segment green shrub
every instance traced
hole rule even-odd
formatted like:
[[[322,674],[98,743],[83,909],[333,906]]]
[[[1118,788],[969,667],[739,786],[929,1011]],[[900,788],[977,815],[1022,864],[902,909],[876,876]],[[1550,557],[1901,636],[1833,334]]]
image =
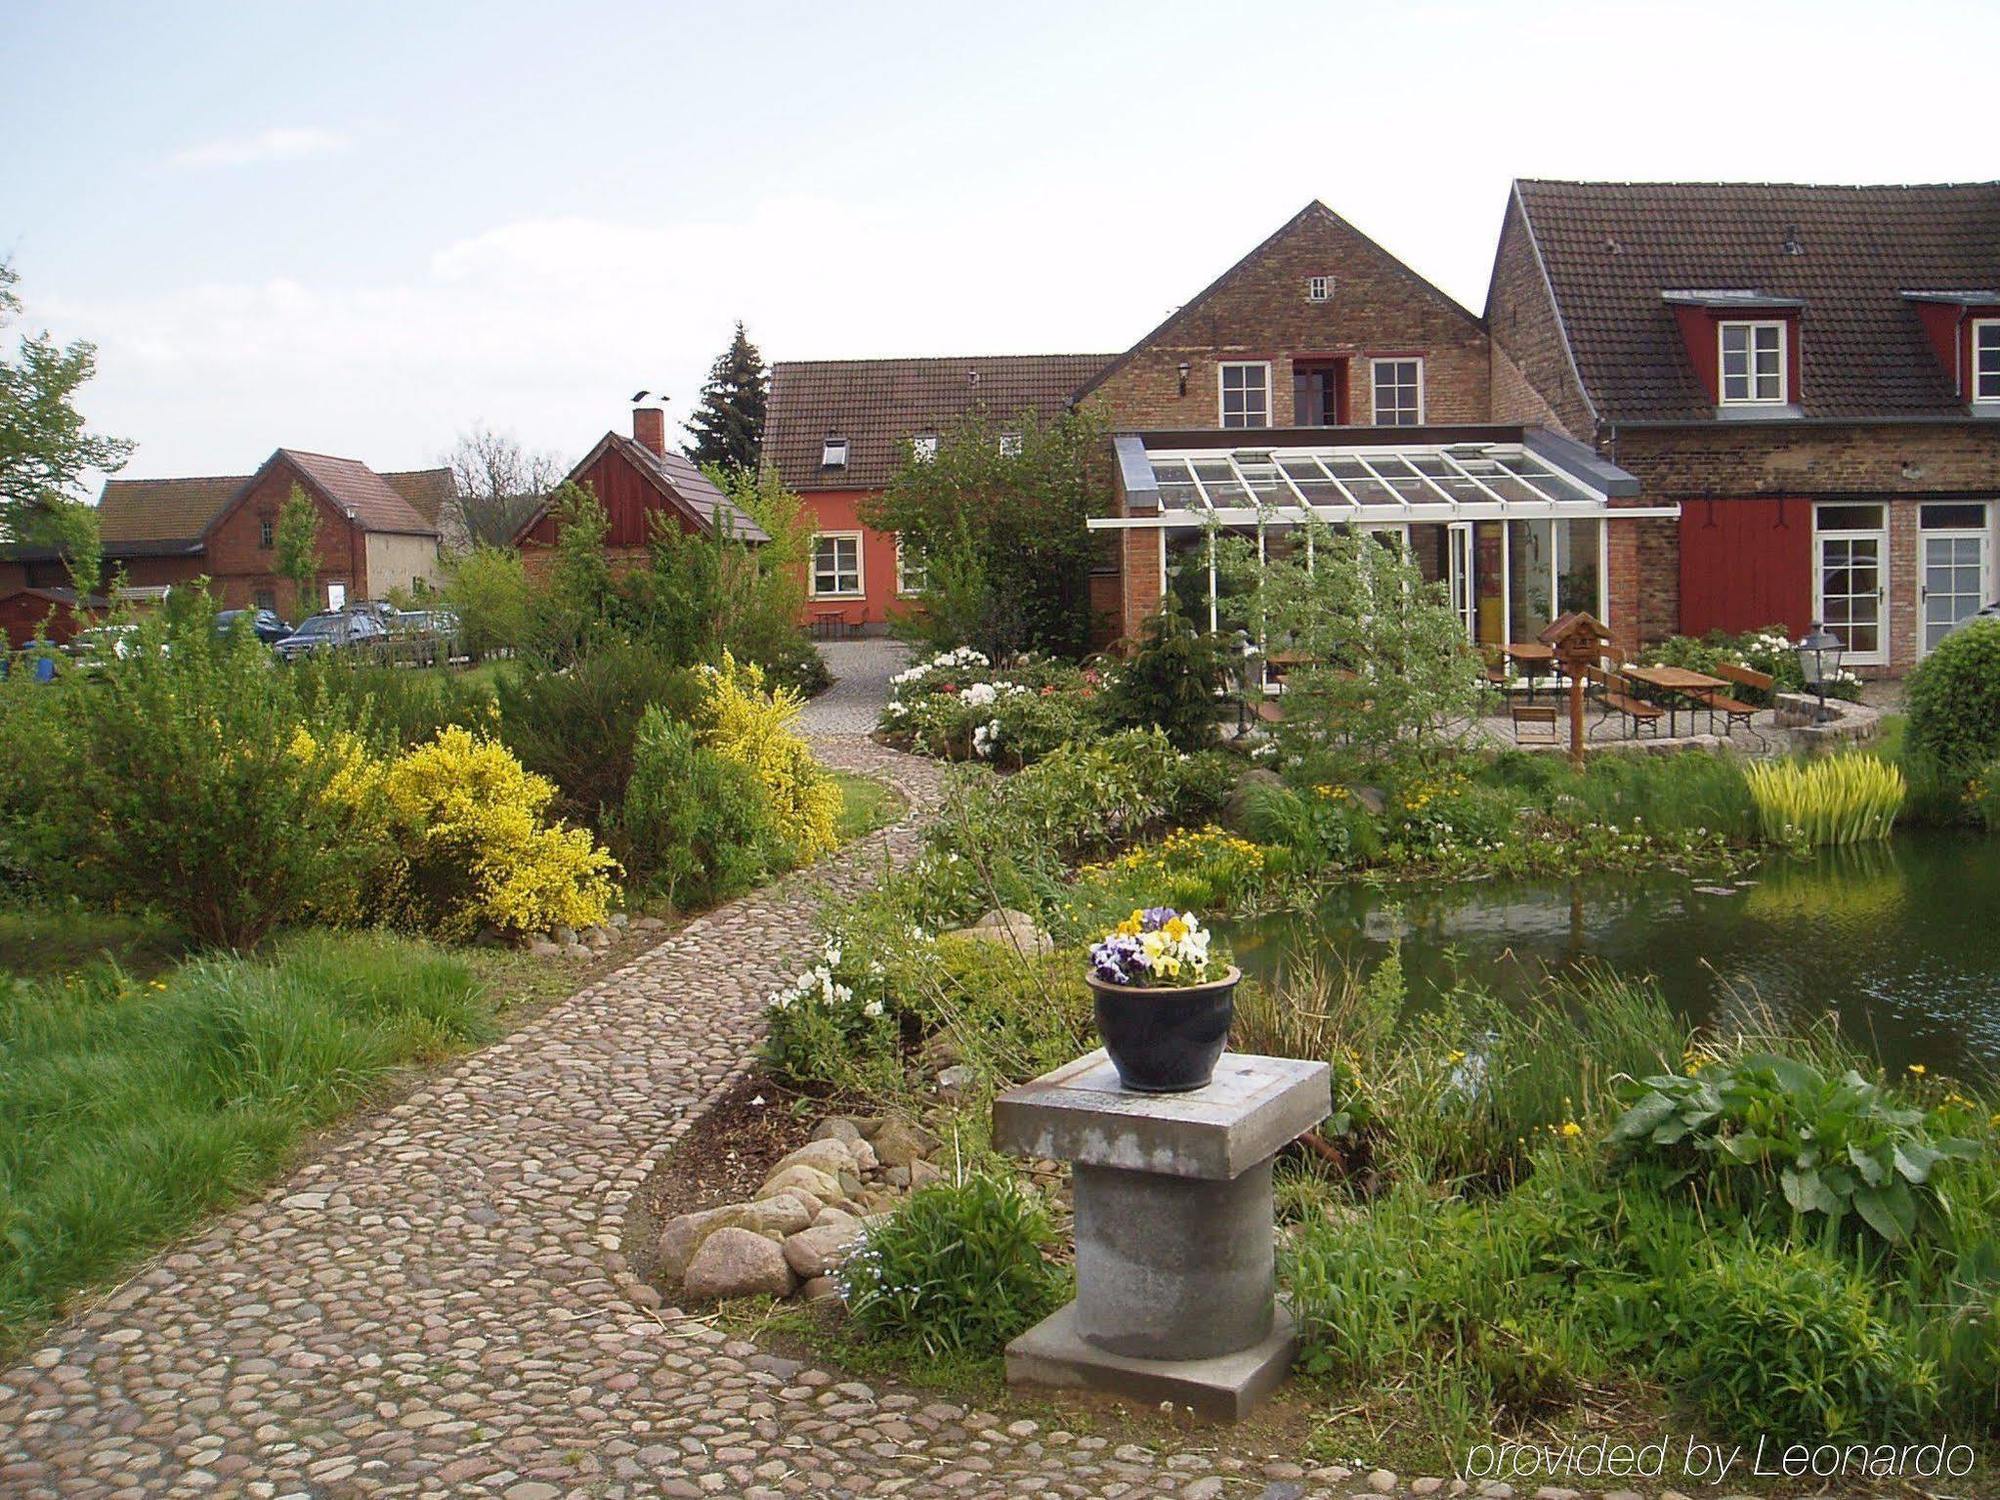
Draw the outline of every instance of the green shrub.
[[[481,733],[495,728],[499,711],[492,686],[461,673],[358,665],[333,656],[319,656],[300,661],[289,669],[298,676],[302,703],[309,721],[319,727],[339,726],[392,747],[410,747],[433,739],[439,730],[454,724]]]
[[[1739,1440],[1763,1436],[1782,1442],[1888,1441],[1922,1432],[1939,1403],[1936,1367],[1914,1352],[1906,1335],[1882,1317],[1870,1282],[1853,1265],[1809,1247],[1777,1246],[1745,1239],[1728,1248],[1709,1266],[1688,1279],[1681,1291],[1683,1336],[1687,1340],[1681,1382],[1708,1417]]]
[[[599,828],[622,806],[633,767],[638,724],[648,707],[657,705],[672,719],[692,720],[703,691],[697,675],[648,647],[614,644],[592,652],[563,671],[538,666],[497,682],[501,737],[529,770],[555,783],[558,794],[553,811],[565,820]]]
[[[1117,669],[1107,694],[1110,722],[1122,728],[1158,727],[1179,750],[1196,751],[1215,742],[1220,693],[1230,680],[1231,660],[1223,639],[1198,631],[1185,617],[1165,607],[1149,616],[1130,658]]]
[[[1060,661],[1024,660],[1004,669],[994,668],[982,653],[960,647],[916,663],[892,679],[892,692],[881,718],[882,729],[897,742],[921,753],[945,759],[984,759],[1004,768],[1031,764],[1063,744],[1092,737],[1102,727],[1104,698],[1095,679],[1101,675]]]
[[[702,744],[719,756],[748,770],[763,790],[772,823],[790,860],[806,863],[836,847],[841,792],[814,757],[809,746],[791,727],[800,710],[800,699],[785,689],[767,689],[762,669],[751,663],[739,663],[725,651],[720,666],[702,668],[703,697],[695,715]]]
[[[879,961],[865,965],[845,954],[839,940],[828,938],[820,961],[768,998],[765,1011],[766,1036],[759,1053],[763,1064],[780,1080],[807,1091],[867,1095],[890,1092],[901,1079],[896,1024],[885,1002],[884,972]]]
[[[992,1355],[1060,1303],[1065,1278],[1045,1254],[1055,1235],[1044,1205],[1005,1174],[974,1172],[957,1181],[935,1183],[912,1194],[865,1241],[837,1272],[854,1322],[874,1337],[912,1343],[929,1355]]]
[[[755,885],[783,852],[766,794],[749,769],[699,745],[693,728],[649,706],[638,726],[634,764],[612,845],[633,882],[659,892],[674,908],[684,910],[723,901]]]
[[[1951,632],[1906,680],[1907,744],[1912,757],[1928,760],[1949,777],[1961,782],[2000,755],[2000,620],[1976,619]]]
[[[480,545],[457,559],[450,567],[443,590],[445,603],[458,616],[463,647],[476,662],[499,651],[517,650],[527,645],[532,638],[536,592],[516,551]]]

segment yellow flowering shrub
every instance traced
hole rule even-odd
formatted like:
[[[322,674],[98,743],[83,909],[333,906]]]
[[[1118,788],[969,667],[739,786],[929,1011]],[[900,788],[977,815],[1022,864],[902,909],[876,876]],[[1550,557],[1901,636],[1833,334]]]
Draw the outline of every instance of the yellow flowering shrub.
[[[405,866],[397,899],[402,916],[446,937],[465,939],[488,925],[513,933],[601,924],[606,918],[619,865],[586,831],[543,821],[555,790],[552,783],[525,770],[506,747],[450,725],[431,742],[408,750],[387,767],[382,785]]]
[[[796,694],[781,686],[767,691],[762,670],[755,663],[740,663],[725,651],[721,666],[705,671],[706,690],[698,724],[704,746],[750,770],[768,794],[779,833],[798,863],[805,863],[835,848],[841,799],[839,789],[814,758],[807,743],[790,730],[802,705]]]
[[[295,727],[286,750],[291,758],[311,773],[318,788],[317,798],[333,815],[324,825],[368,873],[356,882],[319,882],[301,896],[305,911],[319,922],[340,926],[365,922],[380,904],[381,891],[399,889],[406,866],[390,835],[384,791],[386,764],[371,754],[363,739],[347,730],[336,730],[318,737],[303,725]]]

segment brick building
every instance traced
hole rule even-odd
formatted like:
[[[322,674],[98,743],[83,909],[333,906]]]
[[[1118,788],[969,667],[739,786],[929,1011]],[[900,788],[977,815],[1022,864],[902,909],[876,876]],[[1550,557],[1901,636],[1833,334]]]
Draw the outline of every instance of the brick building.
[[[1994,594],[1992,556],[2000,499],[2000,184],[1893,187],[1525,182],[1516,183],[1501,229],[1486,317],[1493,341],[1495,416],[1551,422],[1636,477],[1647,504],[1679,506],[1679,519],[1641,522],[1634,559],[1643,637],[1782,624],[1797,635],[1818,619],[1843,638],[1860,671],[1902,673]]]
[[[690,460],[667,449],[664,411],[655,407],[636,407],[633,412],[633,437],[608,431],[564,479],[593,493],[606,516],[605,550],[614,575],[646,564],[654,525],[666,522],[687,533],[712,534],[719,516],[729,535],[756,544],[769,539],[757,523],[713,484]],[[538,574],[548,566],[561,521],[546,498],[526,515],[513,537],[527,569]]]
[[[378,473],[359,461],[280,448],[252,475],[107,482],[97,505],[106,581],[120,572],[133,588],[158,588],[205,578],[223,608],[270,607],[295,619],[321,608],[372,598],[437,577],[438,516],[453,492],[449,469]],[[293,599],[293,584],[276,573],[275,531],[279,512],[295,487],[309,497],[320,511],[319,566],[314,599]],[[17,546],[0,553],[0,600],[18,591],[69,586],[66,564],[53,548]]]

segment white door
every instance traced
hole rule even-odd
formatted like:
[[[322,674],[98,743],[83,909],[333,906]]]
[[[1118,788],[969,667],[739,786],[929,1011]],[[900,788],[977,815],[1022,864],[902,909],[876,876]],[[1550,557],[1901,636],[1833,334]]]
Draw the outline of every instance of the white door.
[[[1922,536],[1921,633],[1920,652],[1928,656],[1959,623],[1976,613],[1987,602],[1988,542],[1984,531],[1926,532]]]
[[[1462,621],[1469,641],[1476,639],[1476,595],[1474,585],[1474,537],[1472,523],[1456,522],[1447,525],[1447,573],[1450,602]]]
[[[1880,664],[1886,661],[1884,626],[1886,599],[1884,572],[1887,549],[1886,532],[1821,534],[1818,539],[1816,615],[1843,642],[1847,661],[1863,664]]]

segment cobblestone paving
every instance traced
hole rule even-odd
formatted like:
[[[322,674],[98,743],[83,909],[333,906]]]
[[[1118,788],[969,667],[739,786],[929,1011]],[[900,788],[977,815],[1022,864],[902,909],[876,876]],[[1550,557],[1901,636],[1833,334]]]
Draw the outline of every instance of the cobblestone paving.
[[[1460,1494],[1466,1486],[1233,1455],[1212,1445],[1171,1454],[873,1387],[762,1352],[670,1307],[629,1275],[617,1250],[625,1209],[649,1168],[732,1078],[754,1041],[761,999],[808,951],[816,893],[859,886],[908,849],[941,790],[937,768],[851,737],[829,736],[818,747],[827,762],[892,778],[912,801],[909,817],[818,867],[697,920],[499,1044],[457,1064],[266,1194],[164,1255],[0,1375],[0,1495],[32,1497],[498,1495],[510,1500],[640,1497],[880,1495],[1254,1496]]]
[[[865,736],[873,730],[888,695],[888,678],[908,664],[908,650],[901,643],[881,637],[822,642],[819,649],[835,679],[833,686],[805,706],[797,725],[808,737]]]

